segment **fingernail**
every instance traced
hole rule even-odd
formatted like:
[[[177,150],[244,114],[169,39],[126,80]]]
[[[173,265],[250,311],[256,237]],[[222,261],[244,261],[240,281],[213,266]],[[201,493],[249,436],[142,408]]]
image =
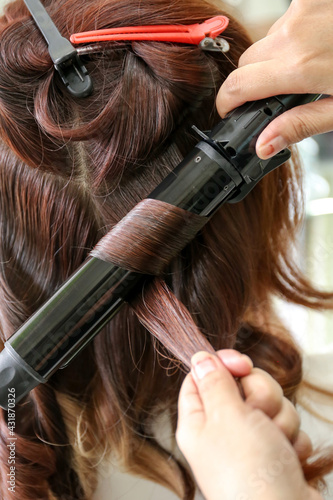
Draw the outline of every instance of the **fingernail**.
[[[273,156],[279,152],[283,149],[287,147],[288,144],[282,136],[277,136],[269,141],[269,142],[262,144],[257,147],[257,152],[259,157],[263,159],[267,159]]]
[[[217,367],[215,363],[209,356],[206,357],[202,359],[194,359],[192,363],[193,369],[197,378],[200,380],[204,378],[207,374],[217,369]]]
[[[253,364],[251,359],[246,355],[234,349],[225,349],[219,351],[218,354],[219,359],[225,364],[229,363],[229,362],[233,363],[237,363],[240,361],[246,361],[246,362],[249,366],[253,367]]]
[[[245,362],[252,368],[253,368],[253,363],[251,359],[246,355],[241,355],[241,359]]]

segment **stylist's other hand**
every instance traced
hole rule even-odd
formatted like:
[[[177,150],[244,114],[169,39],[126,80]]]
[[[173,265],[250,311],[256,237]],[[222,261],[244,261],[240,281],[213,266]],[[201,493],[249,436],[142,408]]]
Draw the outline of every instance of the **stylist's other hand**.
[[[253,44],[239,59],[239,68],[232,72],[222,86],[217,97],[217,108],[222,118],[228,112],[246,102],[281,94],[295,94],[299,93],[326,94],[333,95],[333,0],[293,0],[287,12],[272,26],[266,37]],[[333,97],[330,97],[319,101],[293,108],[275,119],[259,136],[256,147],[257,155],[265,159],[275,154],[287,146],[312,135],[333,131]]]
[[[307,456],[312,448],[305,434],[299,432],[299,421],[296,412],[283,396],[278,384],[266,373],[258,369],[252,369],[249,363],[232,350],[218,352],[216,357],[204,352],[197,353],[192,359],[192,372],[185,378],[179,398],[178,425],[176,435],[178,444],[189,464],[204,495],[207,500],[299,500],[320,500],[322,496],[305,482],[298,455]],[[240,377],[245,399],[241,397],[238,387],[232,375]]]

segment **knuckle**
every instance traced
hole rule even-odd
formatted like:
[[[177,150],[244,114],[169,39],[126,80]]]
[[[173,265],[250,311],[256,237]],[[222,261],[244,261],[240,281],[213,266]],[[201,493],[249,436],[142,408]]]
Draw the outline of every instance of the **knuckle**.
[[[275,415],[280,409],[282,405],[283,393],[281,386],[267,373],[259,369],[255,369],[256,380],[255,381],[255,390],[252,396],[251,401],[252,405],[262,410],[269,415]]]
[[[282,23],[278,23],[279,25],[278,33],[280,42],[284,48],[289,47],[289,50],[292,50],[291,54],[298,46],[299,42],[302,38],[303,33],[302,32],[304,28],[303,26],[300,26],[299,20],[294,16],[287,16]]]
[[[189,431],[186,426],[181,426],[177,427],[175,434],[176,441],[181,451],[184,452],[190,449],[191,447],[191,443],[193,443],[193,439],[190,432]]]
[[[248,60],[249,60],[248,54],[248,50],[244,52],[243,52],[240,57],[238,62],[238,66],[240,67],[246,65]]]
[[[320,69],[318,69],[318,56],[316,53],[316,49],[309,47],[305,50],[303,46],[299,45],[292,48],[290,62],[287,69],[286,68],[288,78],[297,89],[297,93],[317,93],[316,89],[318,84],[318,74],[320,74]]]
[[[300,82],[304,81],[304,77],[305,79],[307,75],[306,60],[306,54],[298,51],[299,50],[294,50],[294,55],[293,53],[292,61],[290,66],[290,70],[293,74],[298,76]]]
[[[303,139],[312,135],[313,135],[313,124],[306,115],[300,111],[294,115],[293,120],[289,122],[290,132],[289,142],[298,142]]]
[[[238,67],[240,67],[246,65],[246,56],[244,54],[246,53],[243,53],[240,57],[238,61]]]
[[[216,426],[219,427],[221,426],[221,422],[223,418],[224,414],[224,409],[218,406],[217,407],[213,409],[210,413],[208,418],[210,425]]]
[[[204,378],[199,381],[200,391],[201,394],[208,394],[214,392],[216,384],[220,381],[221,376],[218,370],[216,370],[207,374]]]
[[[294,449],[296,452],[300,460],[305,460],[311,456],[313,452],[313,446],[310,438],[303,430],[299,430],[299,431],[296,437],[292,442]]]
[[[311,487],[311,489],[309,486],[308,492],[310,496],[309,495],[309,500],[323,500],[323,498],[320,492]]]
[[[290,47],[290,41],[293,40],[293,34],[297,28],[298,27],[294,25],[293,19],[289,19],[289,20],[282,24],[279,29],[279,35],[281,40],[284,41],[288,42]]]
[[[298,434],[300,426],[300,418],[293,404],[288,400],[284,397],[283,404],[283,410],[281,416],[277,418],[277,422],[279,427],[290,440],[295,440]]]
[[[283,403],[286,407],[288,409],[289,413],[294,420],[295,424],[300,424],[300,417],[294,405],[290,400],[285,397],[283,399]]]
[[[267,37],[275,33],[277,29],[278,24],[276,21],[269,29],[266,35],[266,37]]]
[[[240,73],[241,72],[237,69],[230,73],[228,77],[223,84],[223,87],[225,91],[229,94],[235,94],[239,92],[241,90],[242,86],[242,81]]]
[[[305,93],[309,91],[310,80],[312,80],[312,74],[310,65],[313,59],[312,55],[304,51],[298,51],[294,51],[293,59],[289,67],[289,73],[291,79],[296,79],[298,90],[300,93],[304,92]]]
[[[280,394],[276,391],[272,390],[272,388],[266,384],[262,384],[259,390],[260,390],[258,397],[259,406],[265,408],[267,408],[267,411],[273,412],[278,410],[281,404],[281,399]]]
[[[184,439],[184,435],[183,428],[179,423],[176,429],[175,436],[175,437],[178,444],[180,448],[182,447]]]
[[[247,413],[246,418],[247,423],[253,431],[254,432],[259,430],[262,428],[267,426],[267,417],[262,410],[255,408],[252,411]]]

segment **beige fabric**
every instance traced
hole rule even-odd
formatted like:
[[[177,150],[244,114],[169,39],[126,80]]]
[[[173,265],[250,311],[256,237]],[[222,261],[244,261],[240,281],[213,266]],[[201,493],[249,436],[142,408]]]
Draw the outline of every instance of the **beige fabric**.
[[[300,405],[298,405],[298,410],[301,417],[301,427],[310,437],[314,446],[324,446],[328,445],[333,446],[333,398],[325,395],[320,394],[308,388],[302,393],[302,397],[307,407],[331,422],[324,422],[318,417],[312,414]],[[305,355],[303,366],[304,372],[304,379],[314,386],[320,389],[333,392],[333,351],[322,354]],[[324,500],[333,500],[333,472],[325,478],[328,484],[328,491],[323,493]]]
[[[92,500],[180,500],[175,494],[166,488],[147,480],[142,479],[122,471],[118,467],[116,463],[111,460],[107,463],[103,463],[99,469],[100,478],[97,490]],[[175,448],[173,436],[168,416],[160,416],[156,424],[155,431],[160,444],[177,456],[177,458],[181,458],[181,454],[179,450]],[[198,491],[194,500],[204,500]]]

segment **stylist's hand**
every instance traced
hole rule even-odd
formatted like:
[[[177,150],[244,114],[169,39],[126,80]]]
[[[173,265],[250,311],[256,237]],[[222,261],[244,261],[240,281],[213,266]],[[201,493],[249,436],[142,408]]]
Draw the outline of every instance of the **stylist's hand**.
[[[221,87],[217,99],[217,109],[222,117],[231,110],[245,102],[280,94],[300,93],[333,94],[333,0],[293,0],[288,10],[272,27],[266,37],[254,44],[241,56],[238,69],[232,72]],[[313,135],[333,130],[333,98],[329,97],[323,100],[298,107],[286,112],[272,122],[261,134],[256,145],[257,155],[264,159],[275,154],[288,145]]]
[[[204,495],[207,500],[318,500],[323,497],[305,482],[299,459],[308,456],[311,451],[311,443],[304,433],[299,432],[299,419],[295,410],[290,402],[284,398],[280,387],[264,370],[252,369],[247,360],[235,351],[227,350],[218,352],[216,357],[204,352],[197,353],[192,359],[192,371],[185,379],[179,397],[178,425],[176,435],[178,444],[189,464]],[[238,387],[232,375],[240,377],[245,399],[241,397]]]

